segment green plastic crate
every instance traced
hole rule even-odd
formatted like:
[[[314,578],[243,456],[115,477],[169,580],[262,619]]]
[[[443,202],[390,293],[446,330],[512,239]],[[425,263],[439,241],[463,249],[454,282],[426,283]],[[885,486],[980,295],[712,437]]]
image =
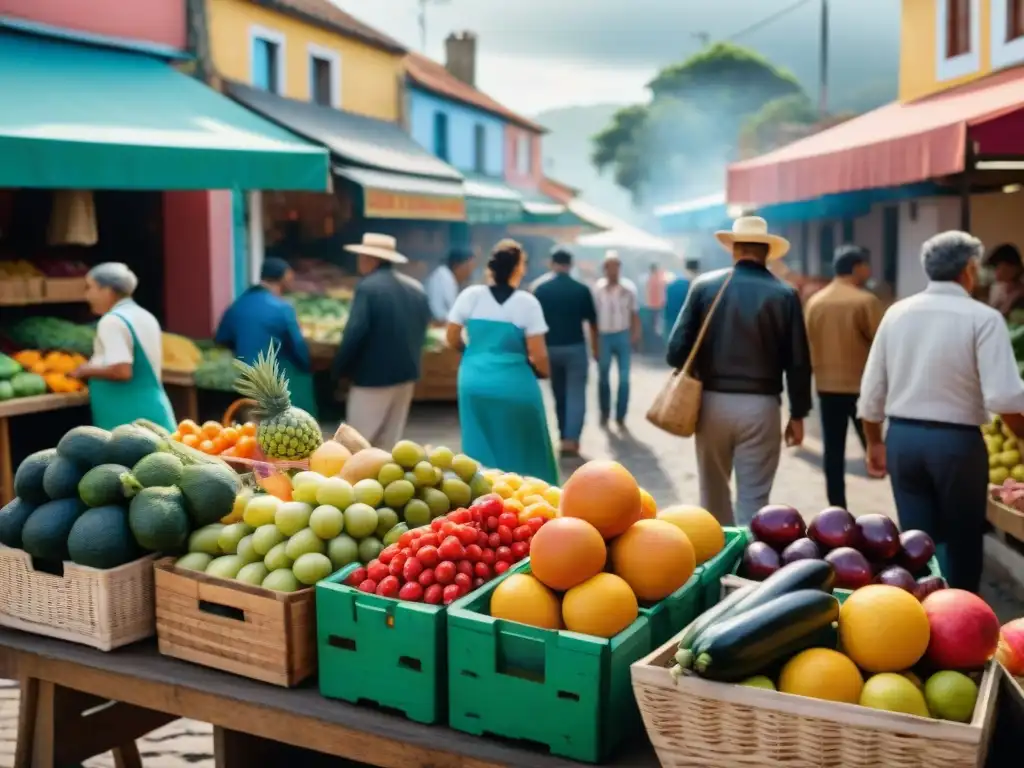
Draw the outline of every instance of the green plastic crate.
[[[745,549],[751,538],[749,529],[742,527],[724,527],[725,545],[719,553],[696,569],[695,574],[700,578],[701,592],[698,613],[705,611],[719,602],[721,595],[721,578],[730,573],[734,573],[739,564]]]
[[[666,598],[651,606],[640,606],[640,614],[647,617],[650,623],[651,641],[651,650],[661,645],[686,627],[703,611],[702,602],[704,595],[700,576],[696,571],[684,585]]]
[[[449,688],[449,723],[452,728],[475,735],[489,735],[534,743],[547,748],[552,754],[589,763],[603,762],[624,740],[634,737],[643,728],[630,680],[630,665],[651,651],[650,619],[643,615],[616,637],[606,640],[570,632],[541,629],[489,616],[490,593],[512,571],[449,606],[448,616]],[[529,560],[525,560],[515,570],[529,573]]]

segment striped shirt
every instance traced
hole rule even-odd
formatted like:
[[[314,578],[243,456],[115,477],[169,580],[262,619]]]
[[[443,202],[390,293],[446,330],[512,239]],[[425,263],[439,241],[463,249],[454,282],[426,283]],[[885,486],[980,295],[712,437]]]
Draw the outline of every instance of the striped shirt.
[[[638,302],[637,288],[631,281],[625,278],[620,278],[618,284],[610,285],[605,277],[597,281],[593,291],[597,315],[597,324],[599,333],[606,334],[627,331],[631,329],[633,316],[637,312]]]

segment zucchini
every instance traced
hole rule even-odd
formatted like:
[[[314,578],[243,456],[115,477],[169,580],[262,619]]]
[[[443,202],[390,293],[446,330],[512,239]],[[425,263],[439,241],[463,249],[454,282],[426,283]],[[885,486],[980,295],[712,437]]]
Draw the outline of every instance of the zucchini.
[[[691,650],[695,657],[693,668],[701,677],[727,682],[737,682],[759,673],[777,662],[819,642],[819,632],[839,619],[839,603],[832,594],[812,589],[803,589],[782,596],[715,624],[700,635]]]
[[[830,593],[834,585],[835,575],[832,566],[823,560],[804,559],[796,561],[780,569],[759,584],[759,588],[751,592],[745,599],[734,605],[728,615],[736,616],[746,611],[767,603],[783,595],[800,590],[817,590]]]
[[[758,588],[759,584],[751,584],[742,587],[732,593],[696,618],[686,629],[679,642],[679,651],[676,655],[676,661],[685,669],[689,668],[692,662],[693,656],[690,649],[701,633],[716,622],[732,615],[732,608],[754,590]]]

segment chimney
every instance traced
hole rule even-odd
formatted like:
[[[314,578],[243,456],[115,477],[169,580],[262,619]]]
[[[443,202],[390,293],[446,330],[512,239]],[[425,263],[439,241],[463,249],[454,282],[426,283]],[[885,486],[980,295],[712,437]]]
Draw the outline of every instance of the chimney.
[[[466,31],[450,34],[446,39],[446,68],[455,78],[475,88],[477,38],[474,32]]]

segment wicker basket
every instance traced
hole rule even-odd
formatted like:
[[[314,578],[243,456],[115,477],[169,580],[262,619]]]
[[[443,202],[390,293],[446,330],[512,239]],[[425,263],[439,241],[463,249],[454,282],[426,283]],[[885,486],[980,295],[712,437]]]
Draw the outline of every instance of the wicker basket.
[[[155,632],[153,555],[113,569],[101,570],[64,562],[63,577],[35,570],[30,556],[22,550],[0,547],[0,625],[24,631],[90,646],[106,651],[152,636]]]
[[[682,632],[631,667],[633,688],[650,738],[662,766],[669,768],[874,768],[980,768],[984,763],[994,723],[1000,671],[995,663],[990,664],[982,677],[978,701],[971,723],[963,724],[880,711],[860,706],[819,700],[732,684],[717,683],[686,675],[674,681],[669,671]]]

